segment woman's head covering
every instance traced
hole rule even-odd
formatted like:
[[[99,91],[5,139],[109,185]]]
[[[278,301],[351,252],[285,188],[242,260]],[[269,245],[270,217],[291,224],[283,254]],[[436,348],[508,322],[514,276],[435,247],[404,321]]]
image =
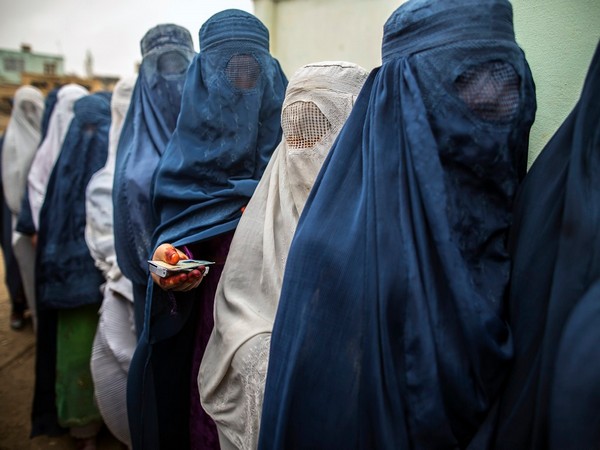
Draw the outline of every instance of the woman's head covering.
[[[211,17],[200,29],[200,52],[191,63],[184,86],[181,111],[175,131],[157,167],[153,183],[153,204],[160,224],[153,238],[153,246],[164,241],[180,246],[232,232],[241,217],[241,208],[247,204],[273,152],[281,139],[280,116],[287,80],[278,63],[269,53],[267,29],[255,16],[239,10],[226,10]],[[189,411],[170,407],[168,420],[155,420],[161,405],[189,404],[190,387],[173,383],[169,367],[191,367],[190,354],[174,355],[168,348],[176,340],[189,349],[194,343],[188,332],[195,328],[194,292],[182,293],[174,299],[150,284],[142,314],[138,314],[140,302],[136,302],[136,319],[142,315],[144,321],[134,359],[130,370],[128,387],[129,421],[134,446],[157,440],[168,430],[173,434],[173,426],[188,429]],[[144,409],[144,417],[132,413]],[[190,435],[184,435],[180,438],[184,443]]]
[[[489,448],[505,449],[524,448],[554,448],[558,449],[599,448],[600,441],[598,416],[600,368],[598,331],[599,327],[600,231],[600,191],[598,187],[600,166],[600,45],[598,45],[578,103],[535,161],[521,186],[515,204],[515,222],[511,231],[510,248],[513,259],[508,307],[509,319],[515,347],[515,358],[504,389],[499,400],[498,417],[494,423]]]
[[[149,257],[151,236],[156,224],[151,209],[150,192],[151,178],[175,127],[181,104],[181,97],[187,69],[194,55],[193,42],[188,29],[172,24],[161,24],[150,29],[141,40],[142,61],[128,112],[120,138],[115,171],[113,196],[115,212],[114,221],[115,243],[119,265],[126,277],[136,282],[145,284],[147,280],[147,261]]]
[[[342,127],[368,74],[363,68],[348,62],[322,62],[307,65],[298,70],[290,80],[283,105],[281,118],[283,138],[273,155],[237,227],[215,297],[215,326],[204,354],[198,380],[203,407],[211,416],[219,428],[221,445],[225,439],[235,448],[255,448],[257,444],[270,334],[278,302],[288,249],[305,202],[323,161]]]
[[[86,218],[85,237],[88,247],[97,267],[103,272],[110,289],[116,290],[124,297],[132,300],[132,292],[131,282],[123,276],[117,264],[114,244],[113,221],[113,203],[112,195],[116,150],[123,124],[129,105],[136,79],[135,77],[122,78],[115,86],[111,100],[111,123],[109,133],[108,154],[105,166],[93,175],[86,189]]]
[[[95,266],[85,242],[84,232],[86,219],[85,206],[85,190],[91,176],[105,164],[108,150],[108,136],[110,124],[110,93],[101,92],[85,96],[75,102],[73,109],[74,114],[61,151],[48,182],[47,192],[40,215],[36,261],[37,304],[41,308],[71,308],[100,302],[102,297],[100,287],[104,280],[102,273]]]
[[[57,96],[57,102],[49,122],[48,132],[44,140],[40,145],[31,166],[28,176],[28,192],[32,216],[36,229],[39,229],[39,216],[44,200],[48,180],[60,151],[74,113],[73,108],[75,101],[88,94],[87,90],[81,86],[74,84],[68,84],[59,89]]]
[[[2,179],[4,194],[8,207],[14,215],[19,215],[22,201],[27,183],[27,176],[40,140],[40,129],[44,106],[44,100],[42,92],[33,86],[21,86],[15,91],[12,113],[6,131],[2,151]]]
[[[253,15],[243,11],[231,9],[215,14],[200,28],[199,37],[201,50],[190,66],[184,89],[181,114],[175,132],[157,169],[153,192],[153,202],[160,224],[154,236],[154,245],[166,242],[182,245],[203,240],[234,229],[241,215],[241,208],[247,204],[271,156],[281,137],[280,116],[287,80],[278,63],[269,53],[269,33],[265,26]]]
[[[511,4],[505,0],[411,0],[398,8],[384,26],[383,65],[371,73],[310,194],[290,248],[272,338],[262,418],[259,448],[455,448],[467,446],[502,383],[512,352],[510,332],[501,316],[510,267],[505,241],[511,221],[511,207],[520,176],[525,170],[528,135],[535,113],[534,85],[525,57],[514,39]]]

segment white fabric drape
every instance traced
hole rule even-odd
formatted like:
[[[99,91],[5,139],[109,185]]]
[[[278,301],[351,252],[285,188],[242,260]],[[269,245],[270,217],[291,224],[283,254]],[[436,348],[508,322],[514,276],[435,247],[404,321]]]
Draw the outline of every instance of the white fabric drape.
[[[221,448],[254,449],[257,444],[271,333],[279,298],[287,255],[298,220],[315,179],[328,152],[341,129],[368,74],[359,66],[344,62],[322,62],[305,66],[295,73],[288,85],[282,111],[282,125],[284,138],[274,153],[264,174],[237,227],[216,294],[214,311],[215,325],[203,358],[198,378],[202,406],[217,423]]]
[[[35,300],[34,278],[35,250],[30,237],[20,233],[15,229],[27,183],[27,178],[30,168],[41,138],[41,122],[44,110],[44,97],[40,90],[32,86],[22,86],[16,90],[11,118],[7,127],[5,140],[2,151],[2,180],[5,198],[12,215],[11,225],[12,229],[11,243],[21,277],[28,307],[35,329],[37,325],[37,318]]]
[[[60,153],[63,142],[74,114],[73,107],[75,101],[88,93],[87,89],[75,84],[68,84],[59,89],[57,96],[57,102],[50,118],[47,134],[34,157],[28,176],[28,192],[33,221],[37,231],[39,224],[39,215],[45,196],[47,184],[56,161]]]
[[[130,448],[131,444],[127,415],[126,394],[127,375],[137,341],[134,325],[133,299],[131,282],[123,276],[117,264],[114,245],[112,192],[117,146],[124,121],[130,102],[135,82],[134,76],[120,80],[115,86],[111,100],[111,127],[109,133],[109,147],[106,165],[92,176],[86,190],[86,219],[85,240],[97,267],[101,270],[105,278],[103,303],[99,312],[100,317],[92,349],[91,370],[98,407],[105,423],[114,436]]]
[[[21,205],[27,181],[27,176],[40,141],[41,131],[41,124],[44,108],[44,96],[40,90],[32,86],[22,86],[16,90],[11,117],[6,130],[2,153],[2,183],[7,204],[13,215],[18,216],[21,209]]]

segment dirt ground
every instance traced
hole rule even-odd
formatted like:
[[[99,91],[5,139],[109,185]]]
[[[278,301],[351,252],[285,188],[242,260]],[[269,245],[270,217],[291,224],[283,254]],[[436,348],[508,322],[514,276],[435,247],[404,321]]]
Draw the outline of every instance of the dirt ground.
[[[43,435],[30,440],[30,418],[33,395],[35,354],[35,336],[30,320],[23,330],[15,331],[10,328],[10,303],[4,281],[4,270],[3,259],[0,253],[0,450],[39,450],[43,449],[62,450],[75,450],[75,446],[69,435],[50,438]],[[98,440],[98,450],[122,450],[127,448],[113,437],[107,429],[103,427]]]

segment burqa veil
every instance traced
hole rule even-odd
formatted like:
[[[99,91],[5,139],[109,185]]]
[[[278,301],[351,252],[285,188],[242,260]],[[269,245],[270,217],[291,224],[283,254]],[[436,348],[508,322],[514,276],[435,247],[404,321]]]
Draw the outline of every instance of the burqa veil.
[[[287,80],[278,62],[269,52],[269,32],[254,15],[238,10],[226,10],[212,16],[199,30],[200,52],[190,64],[183,91],[181,111],[174,133],[156,170],[153,185],[152,201],[160,224],[153,235],[153,247],[166,242],[179,247],[218,237],[235,229],[245,206],[252,195],[272,153],[281,139],[280,116]],[[191,390],[196,377],[192,372],[194,361],[194,343],[200,306],[213,298],[196,298],[204,292],[209,292],[210,280],[204,280],[198,289],[183,293],[168,293],[149,283],[143,327],[130,369],[127,394],[133,448],[185,448],[189,447],[190,402],[199,395]]]
[[[510,243],[513,265],[510,289],[509,318],[514,337],[515,359],[499,404],[497,423],[492,417],[480,434],[482,439],[492,426],[491,441],[477,448],[511,449],[600,449],[600,384],[599,325],[600,285],[600,188],[598,183],[600,167],[600,47],[597,48],[578,103],[535,161],[519,191],[515,208],[515,222]]]
[[[189,30],[174,24],[160,24],[147,31],[140,43],[143,58],[127,115],[120,136],[116,158],[113,187],[115,248],[119,267],[123,273],[133,284],[134,306],[136,313],[136,328],[139,336],[141,329],[147,278],[147,261],[151,253],[151,236],[157,222],[152,212],[150,193],[152,176],[175,127],[181,104],[181,97],[187,69],[194,55],[193,43]]]
[[[514,195],[525,170],[529,130],[535,114],[534,84],[524,54],[515,42],[510,2],[503,0],[412,0],[397,8],[384,27],[382,66],[371,73],[311,192],[290,248],[279,305],[272,336],[259,443],[261,449],[328,448],[434,449],[466,447],[498,392],[513,352],[510,331],[501,313],[511,265],[506,246]]]
[[[221,449],[254,449],[257,445],[271,331],[277,308],[288,251],[299,217],[322,164],[348,116],[369,73],[358,65],[341,61],[324,61],[305,65],[295,72],[288,85],[282,109],[282,122],[283,139],[275,151],[236,229],[224,269],[215,294],[214,325],[199,371],[198,382],[203,407],[214,420],[218,430]]]

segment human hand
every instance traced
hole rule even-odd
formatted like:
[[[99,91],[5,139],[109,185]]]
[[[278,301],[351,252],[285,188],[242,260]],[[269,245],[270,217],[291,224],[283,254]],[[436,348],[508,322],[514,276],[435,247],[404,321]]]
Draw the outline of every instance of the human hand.
[[[203,266],[188,272],[184,272],[161,278],[155,274],[151,274],[153,281],[164,290],[169,290],[183,292],[196,288],[202,280],[206,268]],[[165,262],[169,264],[175,265],[181,260],[189,259],[187,255],[170,244],[166,243],[159,246],[152,257],[152,260]]]

